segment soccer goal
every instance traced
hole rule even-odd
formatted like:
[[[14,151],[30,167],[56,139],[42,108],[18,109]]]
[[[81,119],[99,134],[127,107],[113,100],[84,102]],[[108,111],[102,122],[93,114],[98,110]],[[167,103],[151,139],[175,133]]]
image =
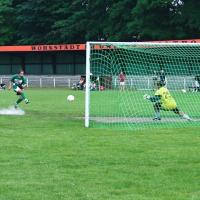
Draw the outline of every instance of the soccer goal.
[[[123,42],[87,42],[86,47],[86,76],[85,111],[85,127],[102,125],[105,126],[127,127],[131,128],[140,127],[180,126],[189,125],[200,125],[200,44],[194,43],[165,43],[135,42],[131,43]]]

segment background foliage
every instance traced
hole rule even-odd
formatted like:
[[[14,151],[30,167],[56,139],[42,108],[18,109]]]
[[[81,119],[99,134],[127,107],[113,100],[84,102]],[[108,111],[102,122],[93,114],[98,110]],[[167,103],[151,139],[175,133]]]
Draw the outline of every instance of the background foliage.
[[[128,41],[142,40],[183,39],[189,39],[200,38],[200,2],[193,0],[94,0],[42,0],[0,0],[0,45],[19,44],[37,44],[41,43],[45,44],[62,43],[82,43],[88,40]]]

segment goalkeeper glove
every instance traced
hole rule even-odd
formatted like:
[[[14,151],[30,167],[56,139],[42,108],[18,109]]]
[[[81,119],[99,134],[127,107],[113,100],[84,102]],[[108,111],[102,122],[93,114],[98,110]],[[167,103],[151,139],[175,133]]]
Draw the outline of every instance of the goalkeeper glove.
[[[142,97],[145,99],[149,100],[150,99],[150,95],[146,94]]]

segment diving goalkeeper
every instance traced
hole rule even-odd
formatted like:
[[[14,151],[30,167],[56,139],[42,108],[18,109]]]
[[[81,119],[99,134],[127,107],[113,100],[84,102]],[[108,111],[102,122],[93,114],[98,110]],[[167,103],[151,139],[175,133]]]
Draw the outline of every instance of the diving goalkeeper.
[[[30,101],[27,98],[24,92],[24,88],[27,87],[27,81],[25,77],[24,76],[24,71],[22,70],[20,70],[19,74],[14,75],[10,80],[9,89],[8,87],[9,91],[12,87],[14,91],[19,97],[15,104],[15,108],[18,108],[19,102],[20,104],[23,100],[27,105]]]
[[[167,111],[171,111],[178,115],[182,118],[187,120],[191,120],[191,118],[189,116],[178,109],[177,106],[175,99],[171,96],[169,90],[165,87],[164,86],[162,82],[158,81],[157,84],[157,91],[156,91],[154,96],[151,96],[146,94],[144,95],[144,99],[150,100],[153,104],[154,109],[155,113],[155,118],[152,119],[155,120],[161,120],[160,111],[162,110]]]

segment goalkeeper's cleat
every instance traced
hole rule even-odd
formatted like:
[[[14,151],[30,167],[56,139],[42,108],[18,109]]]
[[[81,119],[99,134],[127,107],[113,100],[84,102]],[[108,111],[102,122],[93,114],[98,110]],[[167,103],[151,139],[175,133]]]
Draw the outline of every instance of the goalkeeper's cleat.
[[[192,120],[187,114],[185,114],[180,117],[183,119],[185,119],[189,121],[193,121]]]
[[[27,99],[24,100],[26,104],[30,103],[31,102]]]
[[[160,121],[162,119],[160,117],[156,117],[152,119],[155,121]]]

